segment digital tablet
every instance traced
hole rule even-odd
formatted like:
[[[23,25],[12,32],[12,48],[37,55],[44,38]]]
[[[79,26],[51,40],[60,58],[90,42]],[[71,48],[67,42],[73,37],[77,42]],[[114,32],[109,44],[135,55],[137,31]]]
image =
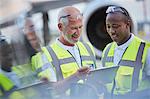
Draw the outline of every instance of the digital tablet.
[[[53,98],[53,97],[52,93],[53,89],[51,85],[51,83],[47,82],[49,83],[45,83],[40,82],[36,83],[17,89],[15,89],[12,93],[12,94],[16,93],[20,96],[16,97],[16,99],[49,99]],[[10,96],[5,96],[8,97]]]
[[[105,67],[94,70],[91,71],[87,78],[87,82],[94,82],[92,81],[96,82],[107,83],[111,83],[115,78],[117,71],[119,67],[120,66],[114,66],[112,67]]]

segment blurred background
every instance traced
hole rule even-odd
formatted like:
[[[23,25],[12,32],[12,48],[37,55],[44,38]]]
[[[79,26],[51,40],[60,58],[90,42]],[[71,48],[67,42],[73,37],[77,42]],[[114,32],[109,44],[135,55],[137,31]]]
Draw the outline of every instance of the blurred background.
[[[119,5],[127,9],[129,12],[132,19],[133,24],[132,28],[132,32],[137,35],[141,38],[147,40],[145,41],[150,41],[150,10],[150,6],[147,6],[150,4],[150,0],[97,0],[9,0],[1,0],[0,4],[1,9],[0,16],[0,28],[1,34],[5,35],[7,37],[13,42],[18,43],[22,43],[24,42],[21,35],[22,34],[24,22],[26,17],[30,17],[33,21],[34,25],[35,25],[36,33],[40,39],[42,47],[48,44],[53,42],[59,34],[58,30],[57,29],[57,15],[60,8],[64,6],[71,5],[72,5],[80,9],[80,10],[84,15],[84,24],[83,35],[80,40],[91,42],[94,47],[95,47],[97,58],[101,58],[101,52],[107,43],[111,42],[111,40],[107,34],[105,28],[104,19],[105,21],[105,11],[109,5]],[[17,51],[18,50],[23,49],[25,48],[21,48],[15,47]],[[24,55],[22,56],[17,56],[20,57],[25,57]],[[104,41],[100,44],[98,43],[102,41]],[[19,46],[18,44],[15,44],[15,46]]]

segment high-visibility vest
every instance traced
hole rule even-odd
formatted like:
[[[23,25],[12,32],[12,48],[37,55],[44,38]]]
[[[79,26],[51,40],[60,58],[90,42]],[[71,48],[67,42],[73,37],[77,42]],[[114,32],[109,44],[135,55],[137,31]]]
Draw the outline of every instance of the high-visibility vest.
[[[60,80],[64,78],[68,77],[74,73],[79,69],[79,67],[76,61],[70,53],[66,50],[65,50],[62,48],[56,43],[52,44],[51,46],[43,47],[42,50],[46,56],[49,62],[52,63],[54,69],[56,73],[57,79],[58,80]],[[77,42],[77,44],[79,51],[81,59],[81,62],[82,66],[93,66],[94,68],[96,67],[95,60],[95,56],[94,49],[93,49],[91,44],[89,43],[85,43]],[[37,59],[36,63],[35,61],[32,61],[32,64],[35,64],[33,65],[37,67],[33,67],[36,68],[39,74],[37,74],[41,77],[45,77],[49,78],[51,75],[50,70],[49,72],[48,67],[43,67],[42,67],[43,65],[41,60],[43,60],[39,58],[41,58],[41,56],[39,52],[36,57],[35,55],[34,58],[38,58]],[[45,69],[43,70],[42,68],[43,68]],[[32,59],[35,60],[36,60],[36,59]]]
[[[143,74],[143,70],[145,63],[146,59],[147,51],[149,47],[147,44],[140,39],[136,37],[135,37],[128,47],[127,48],[123,55],[121,60],[118,65],[120,66],[116,74],[115,81],[115,83],[107,84],[107,87],[109,92],[112,91],[112,87],[114,90],[113,94],[124,94],[129,92],[133,92],[143,90],[149,88],[150,88],[150,83],[146,77],[144,72]],[[116,44],[115,42],[114,42],[107,45],[103,52],[102,58],[102,62],[103,66],[107,66],[112,67],[110,66],[115,66],[113,62],[114,58],[114,52]]]
[[[41,68],[37,66],[42,66],[40,65],[42,64],[38,65],[40,64],[37,64],[42,62],[38,62],[42,59],[41,58],[42,53],[40,52],[38,53],[36,53],[33,57],[32,55],[31,62],[31,67],[33,71],[35,71],[39,68]]]
[[[26,63],[28,64],[16,65],[18,66],[13,66],[12,69],[17,75],[20,81],[21,85],[22,86],[26,86],[30,84],[34,83],[38,81],[38,79],[36,75],[36,72],[32,71],[32,68],[30,63]]]
[[[8,77],[1,73],[0,74],[0,99],[4,97],[6,97],[4,99],[7,97],[9,99],[17,99],[15,98],[22,99],[26,99],[24,98],[23,97],[20,93],[13,90],[13,89],[17,88],[16,87],[13,82],[14,81],[11,81]]]
[[[14,81],[11,81],[8,77],[1,73],[0,74],[0,90],[1,94],[0,95],[3,95],[3,93],[7,92],[14,88],[15,86],[13,82]]]
[[[29,99],[27,98],[21,93],[17,91],[13,91],[8,97],[7,95],[8,99]],[[24,94],[26,94],[25,92]]]

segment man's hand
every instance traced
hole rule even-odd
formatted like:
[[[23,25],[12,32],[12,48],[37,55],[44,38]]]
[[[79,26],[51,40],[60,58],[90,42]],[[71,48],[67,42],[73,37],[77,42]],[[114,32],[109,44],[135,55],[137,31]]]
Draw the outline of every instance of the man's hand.
[[[83,67],[79,69],[78,69],[76,73],[75,74],[78,79],[81,79],[87,76],[90,72],[90,67]]]
[[[83,67],[79,69],[72,75],[71,76],[64,79],[56,82],[57,83],[53,83],[53,87],[55,90],[56,91],[59,93],[64,93],[69,87],[70,89],[70,87],[72,83],[76,83],[77,81],[81,79],[86,79],[84,78],[88,75],[86,74],[89,74],[90,70],[90,67]],[[45,81],[45,79],[42,80]],[[61,91],[60,89],[61,87]]]

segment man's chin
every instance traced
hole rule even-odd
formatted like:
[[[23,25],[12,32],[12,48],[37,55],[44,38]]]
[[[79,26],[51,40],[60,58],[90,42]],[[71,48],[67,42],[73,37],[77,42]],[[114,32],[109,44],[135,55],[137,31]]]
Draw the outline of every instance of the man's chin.
[[[78,39],[73,38],[66,41],[70,42],[68,43],[74,44],[78,42],[80,40]]]
[[[115,42],[118,42],[118,40],[116,39],[111,39]]]
[[[75,40],[72,42],[76,43],[80,40]]]
[[[75,44],[79,41],[77,40],[78,41],[73,41],[69,42],[69,43],[74,45]]]

